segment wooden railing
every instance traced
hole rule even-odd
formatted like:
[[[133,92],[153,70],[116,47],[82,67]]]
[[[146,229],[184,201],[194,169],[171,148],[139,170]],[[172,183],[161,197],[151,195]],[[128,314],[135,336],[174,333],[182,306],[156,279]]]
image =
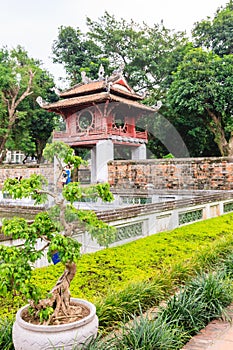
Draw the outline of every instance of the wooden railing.
[[[110,135],[125,137],[139,138],[140,139],[147,140],[148,135],[147,131],[140,131],[128,132],[123,129],[119,128],[120,129],[114,129],[112,128],[108,130],[104,129],[92,129],[88,130],[85,132],[81,132],[77,133],[74,135],[70,135],[69,133],[61,131],[56,131],[53,133],[54,139],[67,139],[65,138],[73,139],[77,137],[85,139],[90,136],[101,136],[102,139],[104,134],[106,137]]]

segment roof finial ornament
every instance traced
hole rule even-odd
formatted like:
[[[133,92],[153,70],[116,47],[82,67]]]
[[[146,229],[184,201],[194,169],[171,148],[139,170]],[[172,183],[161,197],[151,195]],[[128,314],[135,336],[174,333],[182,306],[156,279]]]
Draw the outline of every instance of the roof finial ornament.
[[[86,71],[81,71],[81,75],[82,83],[87,84],[91,82],[92,82],[92,80],[86,76]]]
[[[98,75],[98,79],[99,81],[103,81],[104,79],[104,73],[105,73],[103,65],[101,64],[99,68]]]
[[[49,103],[45,101],[44,101],[41,96],[39,96],[36,98],[36,102],[40,105],[38,106],[42,107],[44,106]]]

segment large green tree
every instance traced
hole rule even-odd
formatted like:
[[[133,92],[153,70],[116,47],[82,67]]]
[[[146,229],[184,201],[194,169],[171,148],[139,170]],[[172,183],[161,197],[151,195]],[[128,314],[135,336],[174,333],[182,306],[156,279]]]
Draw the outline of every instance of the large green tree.
[[[164,105],[162,111],[164,115],[170,120],[181,136],[189,150],[190,156],[204,156],[223,155],[230,154],[231,132],[231,113],[227,96],[230,90],[228,72],[231,63],[228,59],[226,67],[224,55],[232,55],[232,43],[233,41],[232,32],[233,6],[231,0],[225,7],[217,9],[216,14],[212,20],[209,16],[207,19],[195,24],[192,32],[193,36],[193,47],[202,48],[204,52],[211,52],[217,55],[212,58],[206,56],[203,62],[202,55],[195,54],[195,59],[191,52],[185,59],[182,66],[182,71],[183,75],[181,76],[180,71],[174,75],[169,76],[166,87],[169,91],[171,83],[172,85],[168,99],[165,92]],[[191,74],[186,71],[187,84],[184,81],[184,73],[188,63],[186,58],[190,59],[190,67]],[[186,45],[186,55],[190,50],[192,53],[192,45]],[[218,64],[214,63],[212,67],[209,63],[205,66],[205,60],[209,62],[217,60]],[[207,112],[206,105],[207,100],[211,106]],[[222,76],[219,75],[219,69],[223,65]],[[200,113],[200,105],[204,108],[204,113]],[[177,66],[175,61],[174,72],[177,72]],[[196,100],[196,108],[194,107],[193,98]],[[218,57],[224,60],[219,62]],[[182,62],[183,57],[181,56],[180,63]],[[175,83],[172,82],[175,76]],[[182,83],[184,89],[182,92]],[[179,87],[178,91],[175,87]],[[224,100],[225,103],[220,103]],[[226,82],[224,76],[227,78]],[[177,81],[181,78],[180,82]]]
[[[222,57],[224,55],[233,54],[233,1],[230,0],[224,8],[222,7],[218,9],[213,19],[209,17],[205,20],[196,23],[192,32],[194,43],[197,47],[201,47],[206,48],[212,50],[216,54]]]
[[[112,15],[106,12],[96,22],[87,17],[87,33],[82,33],[79,29],[75,29],[71,27],[60,27],[59,32],[58,39],[54,41],[53,48],[53,56],[54,62],[63,64],[72,83],[76,83],[80,81],[81,77],[81,71],[86,70],[90,78],[97,79],[97,72],[101,63],[103,63],[107,75],[120,67],[124,67],[124,75],[131,86],[138,91],[148,92],[165,81],[174,68],[174,64],[182,55],[183,47],[188,43],[184,33],[176,33],[171,30],[166,29],[162,23],[150,27],[144,23],[141,25],[132,20],[128,22],[123,19],[118,20]],[[177,49],[177,54],[171,59],[170,53]]]
[[[98,21],[93,21],[87,17],[88,35],[97,45],[101,47],[104,55],[109,58],[111,67],[115,68],[123,63],[124,67],[124,74],[129,83],[136,91],[151,92],[154,88],[162,85],[167,79],[174,67],[173,67],[175,60],[171,58],[171,53],[175,50],[177,50],[177,60],[182,51],[181,49],[187,44],[187,39],[183,32],[175,32],[166,28],[163,23],[155,24],[150,27],[146,23],[138,24],[132,20],[129,22],[123,19],[119,20],[106,12]]]
[[[81,72],[84,71],[87,73],[90,78],[96,79],[99,67],[102,63],[107,70],[108,64],[108,60],[103,57],[101,48],[97,45],[84,34],[79,28],[75,29],[69,26],[67,27],[61,26],[59,29],[58,38],[54,41],[52,46],[53,56],[53,62],[63,64],[69,80],[71,85],[75,84],[81,80]]]
[[[40,161],[43,149],[54,128],[55,122],[55,115],[42,111],[36,101],[37,96],[41,96],[45,99],[52,102],[57,98],[55,94],[51,89],[55,86],[52,77],[44,70],[40,66],[40,61],[28,57],[27,52],[19,46],[15,49],[9,50],[5,47],[0,50],[0,155],[0,163],[4,158],[6,148],[13,149],[19,149],[29,154],[35,154]]]
[[[213,134],[216,143],[222,156],[233,156],[233,122],[232,118],[233,110],[233,103],[231,97],[233,93],[233,55],[227,55],[220,57],[214,53],[205,51],[200,48],[189,51],[179,66],[169,90],[167,97],[167,103],[173,112],[173,119],[181,115],[192,123],[196,121],[197,125],[202,126],[210,130]]]

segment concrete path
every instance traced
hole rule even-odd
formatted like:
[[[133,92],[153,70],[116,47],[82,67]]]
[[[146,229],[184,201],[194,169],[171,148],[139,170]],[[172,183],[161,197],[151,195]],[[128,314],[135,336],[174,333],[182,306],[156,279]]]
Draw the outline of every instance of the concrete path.
[[[187,343],[181,350],[207,350],[205,349],[212,350],[233,350],[233,304],[231,304],[227,310],[229,316],[232,321],[215,320],[208,324],[207,327],[202,330]]]

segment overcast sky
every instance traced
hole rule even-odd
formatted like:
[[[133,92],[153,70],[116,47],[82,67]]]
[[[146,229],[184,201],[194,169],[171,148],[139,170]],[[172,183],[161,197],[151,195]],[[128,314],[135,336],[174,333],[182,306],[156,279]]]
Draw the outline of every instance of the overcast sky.
[[[87,16],[95,20],[102,16],[105,10],[119,18],[132,19],[137,22],[145,22],[150,25],[157,23],[163,20],[166,28],[178,30],[185,30],[189,33],[194,23],[206,18],[208,16],[213,17],[218,7],[224,6],[229,2],[225,0],[138,0],[129,1],[125,0],[51,0],[2,0],[0,10],[0,46],[6,45],[10,49],[19,45],[23,46],[28,53],[30,57],[40,59],[44,65],[43,67],[49,70],[56,78],[62,74],[62,70],[59,66],[52,63],[51,56],[51,49],[53,41],[58,37],[58,29],[61,25],[66,26],[78,27],[85,31],[85,24]]]

